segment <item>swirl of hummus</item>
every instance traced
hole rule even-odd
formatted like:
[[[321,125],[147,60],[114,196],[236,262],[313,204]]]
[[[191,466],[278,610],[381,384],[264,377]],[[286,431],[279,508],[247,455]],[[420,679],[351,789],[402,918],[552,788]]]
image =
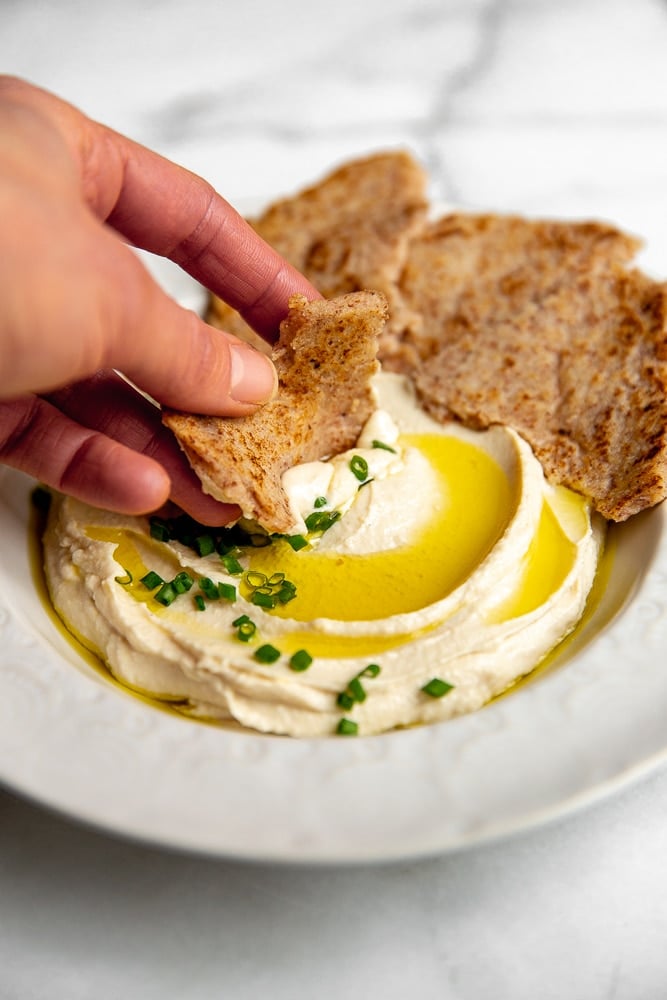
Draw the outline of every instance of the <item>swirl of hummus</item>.
[[[237,724],[251,730],[302,737],[328,736],[338,733],[374,734],[400,727],[439,722],[478,709],[536,667],[576,626],[584,611],[602,551],[605,524],[582,496],[548,484],[528,445],[514,431],[500,426],[481,433],[435,422],[422,411],[406,378],[383,373],[374,381],[378,407],[354,449],[339,457],[290,470],[284,480],[294,516],[294,537],[258,537],[259,527],[244,525],[248,543],[235,547],[232,561],[223,557],[219,538],[207,554],[186,540],[152,538],[149,519],[127,517],[91,508],[70,498],[54,496],[44,541],[46,579],[53,605],[70,632],[101,659],[116,680],[194,717]],[[151,572],[164,582],[184,573],[189,587],[165,605],[144,581]]]

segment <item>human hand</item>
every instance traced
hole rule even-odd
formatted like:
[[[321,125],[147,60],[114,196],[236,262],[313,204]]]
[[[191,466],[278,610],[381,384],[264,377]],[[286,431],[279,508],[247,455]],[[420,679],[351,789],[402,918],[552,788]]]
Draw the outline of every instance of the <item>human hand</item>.
[[[173,408],[222,416],[246,415],[273,395],[276,375],[268,358],[177,305],[160,288],[125,242],[170,258],[239,311],[256,331],[271,340],[294,292],[317,298],[315,288],[263,242],[206,181],[92,120],[54,96],[13,78],[0,77],[0,214],[4,244],[0,252],[0,460],[91,504],[128,513],[145,513],[162,505],[169,497],[202,522],[221,525],[239,513],[205,495],[170,433],[161,424],[159,410],[115,372],[120,371],[154,399]]]

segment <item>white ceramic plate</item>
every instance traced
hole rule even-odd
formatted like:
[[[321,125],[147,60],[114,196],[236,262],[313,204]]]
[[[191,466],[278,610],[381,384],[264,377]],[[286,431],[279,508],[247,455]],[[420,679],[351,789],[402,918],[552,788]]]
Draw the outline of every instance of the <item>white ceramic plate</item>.
[[[28,549],[29,495],[34,484],[18,473],[2,470],[0,482],[0,782],[38,801],[103,829],[162,845],[220,856],[292,863],[347,863],[410,858],[449,851],[546,821],[613,789],[667,757],[667,670],[663,667],[667,639],[667,510],[660,508],[639,516],[615,532],[617,546],[608,586],[592,617],[548,670],[476,714],[444,724],[374,737],[300,741],[225,731],[168,714],[113,686],[83,661],[56,628],[35,590]]]

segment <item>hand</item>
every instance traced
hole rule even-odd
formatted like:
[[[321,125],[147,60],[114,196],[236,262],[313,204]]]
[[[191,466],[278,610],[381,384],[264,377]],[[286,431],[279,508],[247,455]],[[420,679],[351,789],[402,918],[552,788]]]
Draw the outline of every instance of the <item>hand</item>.
[[[318,292],[263,241],[204,180],[90,119],[54,96],[15,79],[0,76],[0,215],[4,245],[0,250],[0,459],[56,488],[98,506],[129,513],[145,513],[162,505],[170,497],[202,522],[223,525],[239,512],[205,496],[170,433],[161,426],[159,410],[115,372],[119,371],[156,400],[173,408],[222,416],[243,416],[272,396],[276,377],[269,359],[233,337],[208,326],[192,312],[181,308],[160,289],[125,241],[171,259],[242,313],[249,324],[267,339],[274,337],[290,296],[298,291],[314,299]]]

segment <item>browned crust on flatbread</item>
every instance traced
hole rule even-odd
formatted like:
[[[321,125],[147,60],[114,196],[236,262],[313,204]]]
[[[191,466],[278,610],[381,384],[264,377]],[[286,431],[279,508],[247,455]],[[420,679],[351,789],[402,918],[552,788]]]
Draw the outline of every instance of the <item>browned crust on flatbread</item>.
[[[596,223],[537,222],[511,217],[451,215],[434,224],[412,245],[400,288],[417,320],[405,336],[418,358],[411,369],[423,406],[440,420],[457,419],[479,429],[498,422],[512,426],[530,443],[550,480],[584,493],[605,517],[619,521],[662,500],[667,492],[667,286],[624,266],[637,250],[638,242],[612,227]]]
[[[308,278],[326,298],[369,288],[382,292],[389,302],[389,320],[382,335],[385,353],[389,353],[392,339],[407,323],[397,286],[397,280],[404,262],[409,241],[422,228],[427,214],[426,177],[423,169],[406,151],[381,153],[345,164],[295,196],[277,201],[251,223],[259,235]],[[222,301],[213,296],[207,319],[215,325],[246,339],[250,330],[239,315]]]
[[[639,248],[638,241],[609,225],[596,222],[535,221],[512,216],[452,214],[428,225],[425,220],[425,172],[407,153],[391,151],[348,163],[297,195],[273,204],[253,225],[326,296],[359,287],[381,289],[389,304],[389,319],[380,337],[379,358],[385,368],[410,373],[425,408],[439,420],[456,419],[477,429],[499,422],[513,427],[530,443],[550,480],[584,493],[608,519],[623,520],[667,496],[666,287],[628,266]],[[215,299],[211,316],[213,323],[245,337],[248,329],[238,315]]]
[[[165,412],[163,422],[172,429],[207,492],[221,500],[238,504],[246,517],[256,520],[270,532],[287,533],[293,526],[293,518],[280,480],[284,471],[292,466],[341,452],[352,446],[375,406],[370,380],[378,368],[376,357],[378,337],[388,316],[385,298],[377,292],[361,291],[330,300],[307,301],[302,295],[293,297],[273,355],[279,379],[277,397],[249,417],[220,418]]]

